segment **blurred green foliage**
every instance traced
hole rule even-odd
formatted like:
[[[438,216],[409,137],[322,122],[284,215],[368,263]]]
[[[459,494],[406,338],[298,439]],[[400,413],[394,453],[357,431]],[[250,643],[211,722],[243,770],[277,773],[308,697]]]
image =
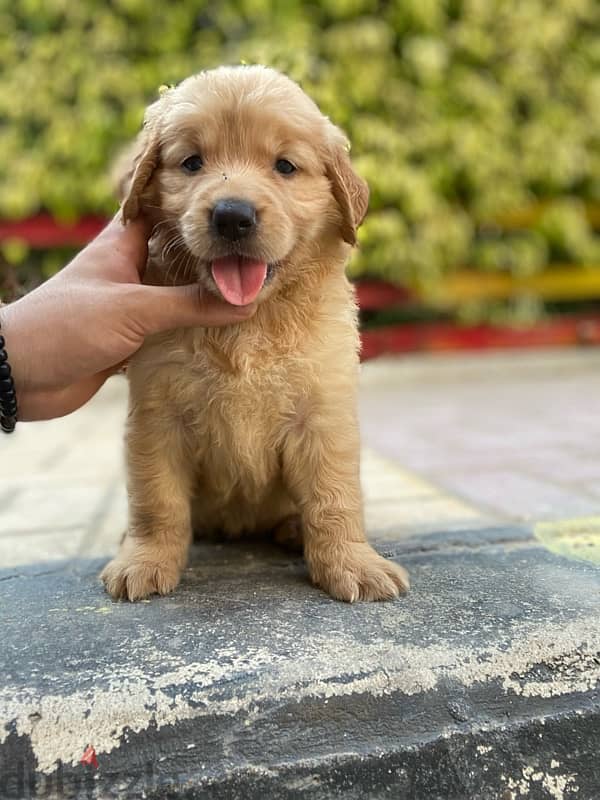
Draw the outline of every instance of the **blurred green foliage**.
[[[155,97],[158,87],[220,63],[267,63],[297,79],[323,110],[351,136],[356,166],[372,187],[371,211],[360,234],[361,246],[352,263],[352,271],[428,288],[447,272],[467,264],[489,271],[531,274],[555,261],[600,265],[600,242],[587,221],[583,203],[600,203],[600,3],[596,0],[300,0],[202,0],[157,4],[142,0],[0,0],[0,218],[21,218],[44,209],[65,220],[90,212],[110,212],[114,206],[107,174],[113,155],[138,131],[145,105]],[[509,233],[493,222],[503,213],[541,201],[551,200],[534,227]]]

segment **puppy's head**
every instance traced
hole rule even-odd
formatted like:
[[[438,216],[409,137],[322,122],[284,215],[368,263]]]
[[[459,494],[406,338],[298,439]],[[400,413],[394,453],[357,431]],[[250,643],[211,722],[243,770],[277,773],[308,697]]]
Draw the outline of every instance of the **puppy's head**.
[[[368,205],[368,188],[351,167],[346,139],[294,82],[275,71],[262,67],[223,67],[188,78],[176,88],[168,90],[148,110],[129,170],[121,182],[124,219],[131,219],[144,209],[156,221],[163,251],[179,250],[204,286],[236,306],[262,299],[300,270],[302,265],[317,260],[323,249],[344,242],[353,245]]]

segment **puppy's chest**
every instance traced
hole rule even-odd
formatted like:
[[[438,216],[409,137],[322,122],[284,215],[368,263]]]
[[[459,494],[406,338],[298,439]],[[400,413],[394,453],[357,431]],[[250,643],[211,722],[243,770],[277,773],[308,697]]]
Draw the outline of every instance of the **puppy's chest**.
[[[218,362],[205,354],[195,357],[191,366],[183,370],[174,384],[175,390],[172,399],[177,416],[182,422],[188,445],[193,449],[195,460],[204,467],[215,472],[227,465],[245,472],[250,471],[261,481],[266,481],[278,467],[280,450],[287,434],[305,405],[303,398],[308,384],[306,370],[303,377],[291,361],[277,358],[250,360],[240,368],[234,369]]]

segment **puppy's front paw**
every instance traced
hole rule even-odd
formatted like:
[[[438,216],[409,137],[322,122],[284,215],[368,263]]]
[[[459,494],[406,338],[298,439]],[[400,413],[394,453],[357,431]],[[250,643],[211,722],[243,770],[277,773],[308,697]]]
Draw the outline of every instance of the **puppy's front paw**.
[[[153,562],[147,559],[128,559],[118,556],[105,567],[100,576],[109,594],[115,599],[128,599],[132,601],[143,599],[152,594],[167,595],[177,586],[181,573],[175,564]]]
[[[337,548],[332,548],[328,551],[326,560],[319,552],[312,552],[308,558],[310,572],[314,583],[335,598],[346,602],[384,600],[392,599],[409,590],[409,579],[407,571],[401,566],[378,555],[368,543],[346,543]]]

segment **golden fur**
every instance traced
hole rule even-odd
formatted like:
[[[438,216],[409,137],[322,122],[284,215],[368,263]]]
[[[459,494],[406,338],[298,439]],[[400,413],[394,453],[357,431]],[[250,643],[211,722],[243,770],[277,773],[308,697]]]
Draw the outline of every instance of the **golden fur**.
[[[118,555],[101,575],[111,596],[133,599],[174,590],[186,561],[193,530],[237,535],[270,530],[282,538],[301,529],[306,560],[312,581],[336,598],[347,601],[388,599],[409,588],[404,569],[380,557],[365,540],[359,469],[359,436],[357,418],[358,331],[354,295],[343,269],[368,204],[368,187],[351,169],[346,140],[295,83],[272,70],[260,67],[224,67],[189,78],[150,106],[129,170],[122,182],[126,220],[143,211],[154,223],[146,280],[154,283],[199,282],[208,292],[218,292],[207,264],[224,253],[209,228],[210,210],[221,197],[243,197],[256,206],[260,220],[256,236],[244,246],[244,254],[278,264],[271,281],[262,288],[253,318],[224,328],[179,329],[149,338],[129,364],[130,404],[127,432],[129,528]],[[179,167],[185,158],[200,152],[205,162],[200,174],[188,175]],[[281,175],[272,168],[277,158],[288,158],[299,167],[294,175]]]

